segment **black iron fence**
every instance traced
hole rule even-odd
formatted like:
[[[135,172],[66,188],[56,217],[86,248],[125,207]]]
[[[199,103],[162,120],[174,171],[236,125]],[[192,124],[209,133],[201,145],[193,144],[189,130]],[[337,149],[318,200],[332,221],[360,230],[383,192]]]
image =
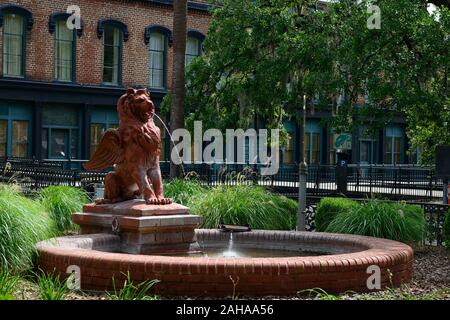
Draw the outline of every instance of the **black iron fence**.
[[[443,197],[443,180],[435,176],[433,168],[413,166],[353,165],[346,167],[320,165],[308,167],[307,184],[307,195],[314,196],[344,195],[349,197],[358,198],[376,197],[394,200],[404,200],[426,202],[441,202]],[[281,166],[275,175],[263,175],[264,166],[260,165],[236,164],[221,164],[191,163],[183,165],[183,171],[186,177],[198,179],[202,183],[209,186],[213,186],[221,184],[233,185],[246,183],[263,186],[269,188],[273,191],[296,199],[298,195],[299,168],[297,164]],[[26,192],[31,192],[50,185],[66,185],[83,187],[91,192],[96,185],[103,183],[106,172],[98,173],[91,173],[76,169],[63,169],[68,166],[73,167],[73,161],[44,161],[25,159],[0,159],[0,182],[13,182],[21,185]],[[160,166],[164,179],[169,177],[170,166],[168,162],[161,162]],[[76,166],[81,168],[79,160]]]
[[[408,166],[354,166],[345,167],[325,166],[308,166],[307,187],[308,203],[313,209],[319,199],[325,196],[344,196],[354,198],[362,198],[375,197],[392,200],[401,200],[422,206],[424,210],[427,223],[427,237],[426,244],[442,245],[444,237],[443,232],[443,226],[448,206],[441,204],[443,193],[443,181],[435,176],[432,168]],[[53,185],[64,185],[84,188],[89,194],[93,195],[97,186],[102,186],[107,172],[94,173],[82,171],[78,169],[62,169],[68,164],[60,161],[55,162],[24,159],[0,159],[0,183],[14,183],[20,185],[25,194],[31,195],[43,188]],[[295,199],[298,197],[298,191],[299,169],[297,165],[282,166],[276,174],[267,176],[261,174],[262,165],[234,164],[183,164],[183,170],[186,178],[196,179],[206,186],[248,184],[263,186],[273,191]],[[164,178],[169,178],[170,166],[168,162],[161,162],[160,166]]]

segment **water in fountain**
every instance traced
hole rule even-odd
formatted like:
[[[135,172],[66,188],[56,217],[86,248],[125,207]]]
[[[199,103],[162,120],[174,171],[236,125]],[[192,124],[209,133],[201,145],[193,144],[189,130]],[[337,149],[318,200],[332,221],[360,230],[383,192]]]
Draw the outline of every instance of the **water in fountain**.
[[[232,248],[234,247],[233,240],[233,233],[231,230],[230,235],[229,243],[228,247],[227,252],[226,250],[223,254],[223,257],[228,258],[238,257],[238,253]]]
[[[178,149],[170,132],[170,131],[164,121],[155,113],[153,113],[153,117],[154,116],[161,122],[169,136],[175,150],[177,154],[179,160],[181,164],[180,166],[182,171],[182,175],[185,176],[184,168],[182,164],[183,162],[182,157],[181,159],[179,151]]]

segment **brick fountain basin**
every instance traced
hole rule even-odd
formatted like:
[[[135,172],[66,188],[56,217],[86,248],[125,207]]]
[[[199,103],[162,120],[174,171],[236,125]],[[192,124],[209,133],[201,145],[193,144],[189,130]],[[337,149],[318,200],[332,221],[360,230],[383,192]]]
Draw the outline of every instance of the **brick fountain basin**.
[[[117,235],[102,233],[63,237],[40,242],[37,246],[39,254],[39,267],[45,271],[67,277],[68,266],[79,266],[81,273],[81,289],[86,290],[105,290],[112,289],[112,278],[116,278],[117,288],[128,271],[135,283],[153,279],[160,279],[155,289],[158,294],[170,296],[219,297],[231,296],[236,281],[236,293],[241,296],[294,295],[303,289],[321,288],[330,293],[337,293],[351,290],[357,292],[367,292],[368,267],[374,265],[380,267],[382,288],[399,285],[410,281],[412,276],[413,250],[407,245],[395,241],[361,236],[322,233],[273,231],[253,231],[233,234],[235,248],[266,249],[288,251],[314,251],[316,256],[302,256],[255,258],[248,257],[214,258],[199,256],[182,256],[140,255],[120,253],[121,240]],[[227,247],[231,235],[215,230],[202,230],[195,231],[200,248],[215,247]]]

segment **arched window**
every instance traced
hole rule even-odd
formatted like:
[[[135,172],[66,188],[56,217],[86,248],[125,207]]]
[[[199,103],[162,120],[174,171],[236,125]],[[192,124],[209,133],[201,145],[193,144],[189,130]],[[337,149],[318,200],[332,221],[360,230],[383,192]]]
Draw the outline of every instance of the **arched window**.
[[[26,31],[31,29],[33,25],[33,20],[31,12],[21,7],[14,5],[4,5],[0,7],[0,27],[3,27],[3,50],[2,54],[3,68],[3,76],[10,77],[25,77],[26,48]]]
[[[128,40],[129,35],[127,26],[119,21],[110,19],[108,20],[102,20],[98,22],[97,33],[99,38],[103,38],[103,45],[104,49],[103,58],[103,83],[115,85],[120,85],[122,81],[122,46],[123,42]]]
[[[76,78],[75,74],[76,68],[76,34],[81,37],[83,29],[83,25],[80,29],[68,29],[67,22],[71,15],[66,13],[53,13],[49,19],[49,29],[50,33],[54,33],[54,77],[56,81],[74,82]]]
[[[161,26],[151,26],[146,28],[145,33],[145,40],[149,47],[149,88],[164,89],[167,87],[167,52],[168,48],[172,43],[172,34],[170,30]]]
[[[202,51],[202,44],[205,38],[205,36],[199,32],[197,31],[189,30],[187,36],[186,50],[185,57],[185,66],[189,65],[191,61],[200,55]]]

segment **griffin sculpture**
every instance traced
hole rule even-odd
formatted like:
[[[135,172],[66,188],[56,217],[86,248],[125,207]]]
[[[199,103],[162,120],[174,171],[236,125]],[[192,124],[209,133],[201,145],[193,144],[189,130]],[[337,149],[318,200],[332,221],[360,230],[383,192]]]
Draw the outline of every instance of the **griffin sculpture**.
[[[165,198],[163,194],[163,185],[159,163],[161,144],[161,136],[160,129],[153,123],[153,116],[155,108],[147,89],[128,89],[126,93],[118,100],[117,109],[119,117],[119,129],[107,129],[90,161],[83,165],[87,171],[99,171],[114,166],[114,171],[107,174],[105,181],[105,194],[104,199],[98,200],[97,204],[115,203],[130,200],[142,196],[147,204],[158,205],[164,205],[172,203],[171,199]]]

